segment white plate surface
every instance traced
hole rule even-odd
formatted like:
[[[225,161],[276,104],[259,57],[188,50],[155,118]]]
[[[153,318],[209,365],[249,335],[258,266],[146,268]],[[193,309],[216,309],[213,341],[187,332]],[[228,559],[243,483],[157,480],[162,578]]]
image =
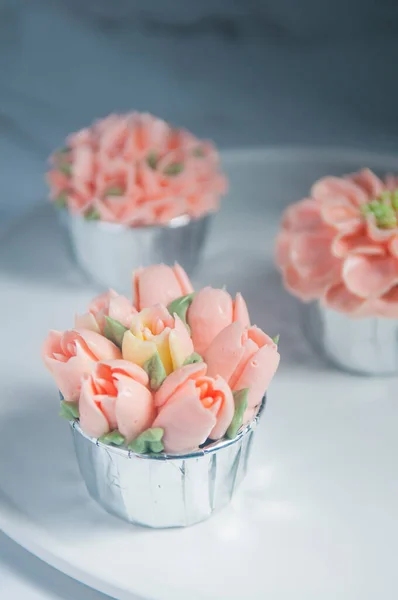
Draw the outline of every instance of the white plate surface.
[[[398,408],[396,379],[361,379],[331,370],[309,349],[300,332],[300,311],[298,303],[284,292],[272,264],[272,245],[280,213],[284,205],[305,195],[312,181],[323,174],[347,172],[364,165],[383,170],[396,170],[397,159],[358,153],[310,150],[275,150],[226,153],[224,162],[231,178],[231,192],[216,220],[202,267],[195,280],[195,284],[227,285],[230,292],[243,291],[255,322],[273,335],[281,333],[282,364],[269,395],[269,402],[257,435],[250,474],[232,505],[205,523],[183,530],[155,531],[129,526],[103,512],[90,500],[80,478],[67,425],[58,416],[57,392],[39,357],[40,345],[49,328],[67,328],[96,290],[85,284],[66,254],[52,213],[46,206],[17,224],[1,239],[0,252],[1,385],[0,404],[0,527],[19,543],[56,568],[118,599],[188,600],[264,600],[396,599],[398,592],[397,556],[398,552]]]

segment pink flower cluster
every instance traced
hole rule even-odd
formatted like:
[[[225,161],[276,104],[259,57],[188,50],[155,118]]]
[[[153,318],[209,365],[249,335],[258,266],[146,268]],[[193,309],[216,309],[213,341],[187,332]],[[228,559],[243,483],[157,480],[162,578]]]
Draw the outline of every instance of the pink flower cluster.
[[[197,218],[216,210],[227,186],[225,176],[220,172],[218,152],[209,141],[201,141],[186,130],[173,128],[164,121],[149,114],[132,113],[124,115],[111,115],[68,137],[65,148],[54,153],[51,158],[51,169],[47,175],[51,200],[59,207],[67,207],[71,213],[84,215],[87,219],[99,219],[128,226],[161,225],[182,214]]]
[[[44,344],[42,355],[45,364],[52,374],[63,397],[63,406],[69,415],[79,416],[81,429],[92,437],[112,436],[107,438],[129,446],[142,436],[157,435],[157,452],[160,447],[167,453],[180,454],[195,450],[206,441],[235,436],[240,427],[250,422],[255,416],[279,363],[277,344],[259,328],[251,325],[245,301],[239,293],[234,300],[225,290],[206,287],[195,293],[185,271],[179,266],[153,265],[134,274],[134,304],[112,290],[92,300],[86,314],[76,316],[74,329],[63,332],[51,331]]]
[[[367,168],[356,173],[342,177],[326,177],[316,182],[312,187],[310,197],[290,206],[285,212],[276,245],[276,261],[282,272],[286,288],[303,301],[320,300],[330,308],[356,316],[380,316],[392,318],[398,318],[398,177],[388,176],[383,181]]]

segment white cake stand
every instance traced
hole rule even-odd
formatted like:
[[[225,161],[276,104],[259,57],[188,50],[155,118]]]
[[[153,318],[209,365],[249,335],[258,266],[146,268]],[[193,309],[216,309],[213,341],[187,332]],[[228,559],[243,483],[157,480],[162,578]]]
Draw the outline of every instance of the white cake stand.
[[[361,379],[329,369],[307,346],[300,331],[300,306],[283,291],[272,265],[272,246],[282,206],[305,195],[312,181],[323,174],[348,172],[364,165],[383,170],[396,170],[396,158],[335,151],[281,149],[230,153],[223,158],[231,178],[231,192],[215,222],[206,256],[195,284],[227,285],[231,292],[243,291],[255,322],[273,335],[281,333],[282,366],[269,394],[269,402],[257,436],[250,474],[232,505],[207,522],[185,530],[158,531],[129,526],[103,512],[87,495],[79,474],[67,424],[58,418],[57,392],[39,357],[40,345],[49,328],[71,327],[74,311],[81,311],[96,290],[86,284],[65,253],[61,234],[50,208],[44,206],[17,224],[2,238],[0,249],[1,390],[0,399],[0,528],[24,547],[63,572],[118,599],[189,600],[265,600],[335,600],[396,599],[398,592],[398,489],[397,485],[398,425],[397,379]]]

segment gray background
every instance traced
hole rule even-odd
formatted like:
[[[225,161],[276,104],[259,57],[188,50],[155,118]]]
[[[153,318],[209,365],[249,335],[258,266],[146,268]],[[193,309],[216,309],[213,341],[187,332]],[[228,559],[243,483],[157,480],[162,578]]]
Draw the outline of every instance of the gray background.
[[[395,151],[398,128],[397,111],[398,3],[394,0],[205,0],[198,2],[183,0],[0,0],[0,177],[3,192],[0,199],[0,210],[16,212],[42,200],[46,193],[43,176],[47,155],[68,133],[114,110],[147,110],[194,130],[199,136],[212,136],[222,147],[270,144],[302,144],[345,145]]]

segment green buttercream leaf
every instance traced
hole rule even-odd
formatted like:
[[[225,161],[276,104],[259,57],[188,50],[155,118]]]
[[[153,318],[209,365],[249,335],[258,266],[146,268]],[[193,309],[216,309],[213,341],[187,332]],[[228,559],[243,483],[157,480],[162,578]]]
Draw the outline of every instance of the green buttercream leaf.
[[[69,152],[69,148],[66,146],[64,147],[62,147],[56,150],[55,154],[58,155],[63,155]]]
[[[143,368],[147,373],[149,377],[149,383],[151,390],[156,391],[161,385],[166,377],[166,372],[163,363],[157,351],[151,358],[144,362]]]
[[[177,314],[178,316],[187,327],[190,331],[186,318],[188,309],[192,302],[195,294],[193,293],[180,297],[171,302],[168,306],[168,310],[171,315]]]
[[[58,170],[62,172],[64,174],[69,177],[71,175],[72,171],[72,167],[70,163],[66,162],[63,162],[58,165],[57,166]]]
[[[158,160],[157,154],[154,152],[150,152],[147,157],[147,164],[154,170],[156,169]]]
[[[238,391],[233,392],[235,408],[234,416],[230,425],[226,433],[226,437],[230,439],[235,438],[242,424],[243,420],[243,416],[248,406],[248,396],[249,388],[245,388]]]
[[[95,208],[91,208],[85,213],[84,218],[89,221],[93,221],[98,220],[100,219],[100,215],[99,211]]]
[[[200,363],[203,362],[203,359],[201,355],[195,352],[193,353],[184,360],[183,366],[196,363]]]
[[[150,428],[145,431],[141,434],[133,441],[129,444],[128,448],[134,452],[139,454],[156,453],[162,452],[164,450],[164,446],[162,442],[164,431],[162,428]]]
[[[201,158],[205,157],[205,153],[202,147],[199,146],[193,150],[193,156],[198,157],[196,158]]]
[[[121,196],[123,193],[123,188],[119,186],[110,186],[106,191],[106,196]]]
[[[67,204],[68,198],[67,194],[65,192],[61,192],[55,200],[54,202],[54,206],[57,208],[62,209],[66,208]]]
[[[117,346],[121,349],[124,335],[127,329],[123,324],[116,320],[108,316],[105,316],[104,336],[111,341]]]
[[[68,402],[63,400],[60,404],[60,411],[59,416],[66,419],[70,421],[79,418],[79,412],[78,403],[76,402]]]
[[[272,338],[272,341],[277,345],[279,344],[280,336],[280,334],[278,334]]]
[[[125,438],[118,430],[114,430],[114,431],[109,432],[100,437],[98,441],[99,441],[105,444],[119,446],[123,445],[125,442]]]
[[[184,165],[181,163],[175,162],[177,163],[172,163],[163,170],[166,175],[173,176],[180,174],[184,169]]]

